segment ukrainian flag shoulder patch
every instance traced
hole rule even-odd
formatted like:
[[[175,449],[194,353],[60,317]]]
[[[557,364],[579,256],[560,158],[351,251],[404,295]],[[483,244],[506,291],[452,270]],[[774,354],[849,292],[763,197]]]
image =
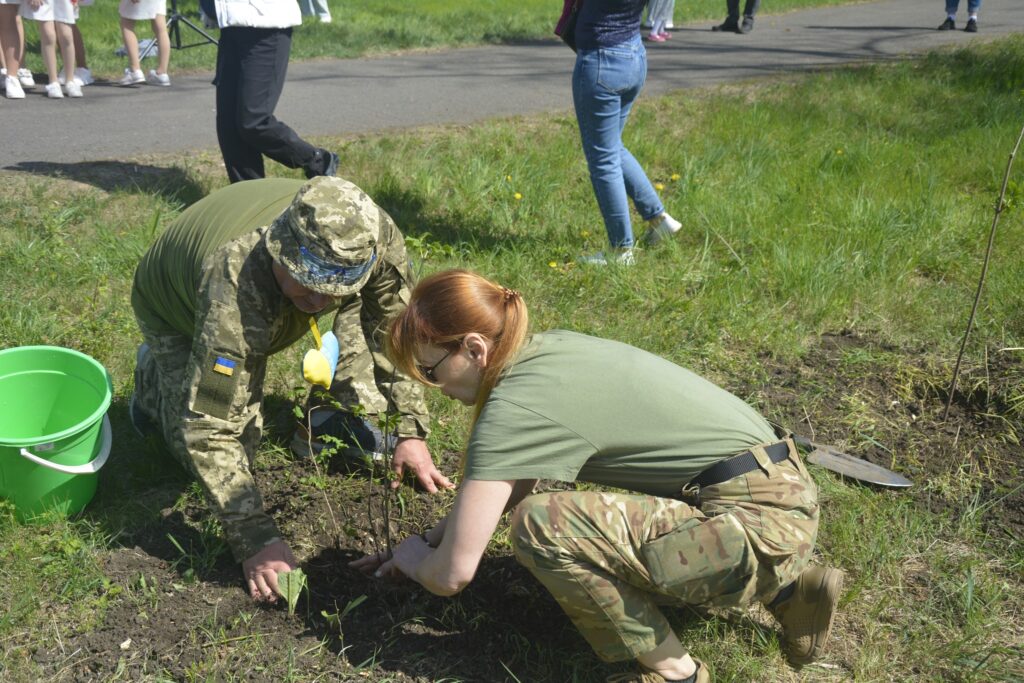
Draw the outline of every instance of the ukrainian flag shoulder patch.
[[[214,361],[213,370],[216,372],[231,377],[234,373],[237,362],[228,358],[217,356]]]

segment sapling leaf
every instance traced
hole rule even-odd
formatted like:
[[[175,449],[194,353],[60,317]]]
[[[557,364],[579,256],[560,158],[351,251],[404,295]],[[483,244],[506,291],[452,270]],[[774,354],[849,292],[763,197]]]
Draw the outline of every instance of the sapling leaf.
[[[278,574],[278,584],[283,596],[287,602],[289,615],[294,615],[297,603],[300,596],[307,584],[307,578],[301,568],[296,568],[295,570],[284,572]]]

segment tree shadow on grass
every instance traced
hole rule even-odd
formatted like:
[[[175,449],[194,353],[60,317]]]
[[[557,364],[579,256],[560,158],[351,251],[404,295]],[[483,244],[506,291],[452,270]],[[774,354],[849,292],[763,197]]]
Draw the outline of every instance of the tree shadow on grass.
[[[207,194],[207,188],[188,171],[178,167],[163,167],[137,163],[114,161],[95,161],[68,163],[37,161],[23,161],[4,168],[8,170],[51,178],[58,178],[91,185],[107,192],[121,192],[156,195],[188,207]]]
[[[420,194],[403,186],[393,175],[387,174],[381,179],[367,185],[366,191],[395,221],[403,235],[414,237],[430,236],[433,240],[456,248],[460,245],[469,244],[480,250],[491,250],[511,242],[509,235],[499,233],[479,216],[472,216],[453,204],[444,206],[442,212],[432,211],[426,198]]]

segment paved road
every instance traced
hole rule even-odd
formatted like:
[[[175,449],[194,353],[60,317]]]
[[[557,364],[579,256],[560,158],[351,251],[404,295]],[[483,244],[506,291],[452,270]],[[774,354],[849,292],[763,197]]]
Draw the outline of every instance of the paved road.
[[[554,39],[527,45],[485,47],[401,56],[293,64],[277,114],[304,136],[355,134],[441,123],[466,123],[494,117],[571,109],[569,79],[574,55]],[[746,36],[712,33],[709,22],[678,27],[671,41],[650,47],[647,95],[798,70],[819,68],[857,61],[887,59],[944,45],[962,45],[1024,30],[1024,0],[985,0],[981,15],[981,33],[935,31],[943,16],[941,0],[883,0],[876,2],[758,17],[756,31]],[[214,128],[214,94],[209,75],[176,76],[172,88],[145,86],[122,88],[101,82],[87,88],[84,99],[48,101],[38,88],[23,101],[0,99],[4,139],[0,154],[0,168],[124,159],[141,153],[217,149]]]

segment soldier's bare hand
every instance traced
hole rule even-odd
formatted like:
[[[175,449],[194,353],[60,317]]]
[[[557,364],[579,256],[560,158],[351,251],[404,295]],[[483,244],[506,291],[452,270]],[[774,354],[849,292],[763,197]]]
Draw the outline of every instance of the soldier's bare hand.
[[[390,483],[393,489],[400,486],[402,477],[407,467],[414,473],[420,485],[428,492],[435,493],[441,488],[446,489],[454,488],[454,484],[436,468],[432,460],[424,439],[410,437],[398,440],[392,460],[392,467],[397,477]]]
[[[278,573],[290,571],[299,566],[290,548],[284,541],[279,540],[269,544],[257,553],[243,562],[243,572],[251,597],[258,602],[264,602],[275,603],[280,592],[277,579]]]

